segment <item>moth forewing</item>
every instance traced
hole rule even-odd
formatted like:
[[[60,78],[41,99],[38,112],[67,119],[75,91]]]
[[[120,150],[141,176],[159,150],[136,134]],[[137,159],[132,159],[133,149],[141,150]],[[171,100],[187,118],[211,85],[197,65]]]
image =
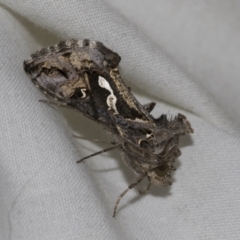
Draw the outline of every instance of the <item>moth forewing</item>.
[[[128,87],[124,83],[118,71],[118,65],[121,59],[119,55],[105,47],[102,43],[88,40],[73,40],[63,41],[55,45],[41,50],[31,55],[31,57],[24,62],[24,69],[33,82],[38,88],[42,92],[60,102],[59,106],[67,107],[81,112],[88,118],[100,123],[108,129],[113,139],[112,143],[114,146],[107,149],[91,155],[92,156],[102,152],[117,148],[121,149],[123,161],[134,171],[137,176],[124,192],[119,196],[114,208],[114,216],[115,216],[119,202],[124,195],[146,177],[149,181],[148,190],[152,184],[167,186],[171,184],[171,174],[174,169],[173,165],[176,158],[181,154],[178,146],[179,136],[194,132],[191,125],[183,114],[178,114],[175,118],[169,119],[164,114],[156,119],[150,114],[155,105],[154,101],[142,106],[135,98]]]

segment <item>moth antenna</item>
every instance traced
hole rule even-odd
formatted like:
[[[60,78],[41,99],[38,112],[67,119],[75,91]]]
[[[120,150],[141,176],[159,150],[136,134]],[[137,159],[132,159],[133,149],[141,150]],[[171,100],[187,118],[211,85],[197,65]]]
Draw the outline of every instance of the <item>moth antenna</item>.
[[[112,150],[119,147],[120,146],[116,145],[115,146],[102,150],[90,155],[83,158],[77,161],[77,163],[79,163],[86,159],[90,158],[99,154]]]
[[[114,210],[113,213],[113,217],[117,216],[116,215],[117,209],[120,201],[129,190],[133,188],[141,182],[146,176],[146,174],[142,174],[144,175],[141,175],[134,179],[132,183],[128,186],[128,188],[121,193],[118,198],[115,204]]]
[[[73,136],[73,137],[85,140],[95,142],[97,142],[109,144],[116,145],[116,143],[111,141],[106,141],[98,139],[93,139],[85,137],[75,135],[74,133]]]

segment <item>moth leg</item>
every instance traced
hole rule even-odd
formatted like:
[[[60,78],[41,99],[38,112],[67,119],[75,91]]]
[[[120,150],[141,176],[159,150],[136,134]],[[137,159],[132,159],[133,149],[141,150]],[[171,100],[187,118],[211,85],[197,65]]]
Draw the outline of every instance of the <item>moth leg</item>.
[[[101,140],[99,139],[92,139],[84,137],[78,136],[73,134],[73,137],[85,140],[95,142],[105,143],[115,145],[117,144],[114,142]]]
[[[116,145],[115,146],[102,150],[90,155],[83,158],[77,161],[77,163],[79,163],[88,158],[90,158],[99,154],[112,150],[119,147],[120,146]]]
[[[146,194],[149,190],[151,186],[151,184],[153,183],[149,182],[146,188],[147,189],[141,190],[139,190],[139,194],[142,195]]]
[[[139,175],[138,177],[134,179],[132,183],[129,185],[127,189],[120,194],[115,204],[114,210],[113,213],[113,217],[115,217],[119,203],[120,201],[123,197],[129,190],[133,188],[141,182],[146,176],[146,174],[142,174],[144,175]]]
[[[155,102],[151,102],[143,105],[144,109],[148,111],[150,113],[154,108],[156,104]]]

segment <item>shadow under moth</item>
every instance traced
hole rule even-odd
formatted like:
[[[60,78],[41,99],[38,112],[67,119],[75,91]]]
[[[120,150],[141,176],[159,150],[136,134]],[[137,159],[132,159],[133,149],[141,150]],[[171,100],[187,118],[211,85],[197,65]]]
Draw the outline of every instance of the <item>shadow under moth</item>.
[[[145,191],[149,190],[151,184],[162,186],[166,186],[171,185],[171,174],[174,169],[173,165],[175,160],[181,153],[178,146],[180,136],[193,132],[191,125],[185,116],[180,114],[170,119],[164,114],[155,119],[150,113],[155,106],[154,102],[142,105],[138,102],[121,78],[118,68],[118,65],[121,59],[118,54],[105,47],[102,43],[88,40],[73,40],[63,41],[53,46],[48,47],[36,52],[28,59],[24,61],[24,69],[35,85],[46,95],[52,97],[60,103],[57,106],[70,108],[79,111],[88,118],[101,124],[106,128],[112,138],[111,144],[114,146],[92,155],[116,148],[120,149],[123,160],[127,166],[131,168],[136,175],[135,179],[130,184],[127,189],[120,194],[115,204],[113,214],[113,218],[116,214],[118,205],[122,197],[146,177],[150,181]],[[57,104],[49,101],[43,101],[50,104]],[[87,157],[80,160],[79,162],[89,157]]]

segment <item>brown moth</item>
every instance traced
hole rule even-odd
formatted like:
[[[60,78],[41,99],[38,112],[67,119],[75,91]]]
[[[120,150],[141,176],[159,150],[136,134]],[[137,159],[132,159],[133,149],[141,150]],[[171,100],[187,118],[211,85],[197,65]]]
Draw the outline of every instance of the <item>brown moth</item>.
[[[173,118],[169,119],[164,114],[155,119],[150,113],[155,106],[154,102],[142,105],[138,102],[121,78],[118,69],[118,65],[121,59],[119,55],[105,47],[102,43],[86,40],[70,40],[61,42],[32,54],[30,58],[24,61],[24,69],[36,86],[44,93],[54,98],[59,102],[58,106],[64,106],[78,111],[87,117],[105,126],[112,137],[112,147],[90,156],[116,148],[121,150],[122,158],[126,165],[132,169],[137,176],[124,192],[117,199],[114,209],[113,216],[115,216],[119,202],[126,193],[147,177],[149,182],[146,192],[152,184],[163,186],[171,185],[171,174],[174,169],[173,164],[175,160],[181,153],[178,146],[180,136],[193,132],[191,125],[184,115],[179,114]],[[80,160],[79,162],[89,157],[87,157]]]

